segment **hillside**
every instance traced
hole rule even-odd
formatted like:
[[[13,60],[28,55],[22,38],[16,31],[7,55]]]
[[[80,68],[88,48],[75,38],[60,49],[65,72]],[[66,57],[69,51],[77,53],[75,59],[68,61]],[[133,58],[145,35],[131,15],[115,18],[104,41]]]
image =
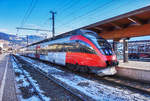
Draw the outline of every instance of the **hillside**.
[[[23,43],[27,41],[27,37],[18,37],[15,35],[11,35],[6,33],[0,32],[0,40],[4,40],[17,44]],[[31,43],[39,40],[43,40],[44,38],[40,36],[33,35],[29,35],[28,38],[29,42]]]
[[[1,39],[5,40],[10,41],[17,36],[14,35],[6,34],[7,33],[0,32],[0,39]]]

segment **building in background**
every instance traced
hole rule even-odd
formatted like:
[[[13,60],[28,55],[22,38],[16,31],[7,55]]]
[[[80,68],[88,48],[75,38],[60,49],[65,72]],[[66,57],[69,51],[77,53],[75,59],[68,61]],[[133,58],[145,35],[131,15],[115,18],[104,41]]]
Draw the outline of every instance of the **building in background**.
[[[5,40],[0,40],[0,49],[1,53],[4,52],[8,52],[6,51],[12,50],[12,48],[10,42]]]

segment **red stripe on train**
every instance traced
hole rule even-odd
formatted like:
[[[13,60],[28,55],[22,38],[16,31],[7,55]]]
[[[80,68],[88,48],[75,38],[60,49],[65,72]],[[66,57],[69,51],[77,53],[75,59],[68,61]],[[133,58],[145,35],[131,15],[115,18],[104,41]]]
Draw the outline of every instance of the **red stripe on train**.
[[[69,39],[72,40],[81,40],[87,43],[92,46],[93,49],[96,50],[97,54],[98,52],[99,57],[101,57],[101,62],[105,63],[103,62],[105,61],[109,61],[114,59],[112,58],[117,56],[114,55],[108,56],[102,54],[92,42],[88,39],[81,35],[75,35],[77,36],[73,36]],[[117,58],[115,59],[117,62]]]
[[[99,56],[95,54],[82,53],[76,52],[67,52],[66,55],[66,63],[72,64],[76,64],[86,66],[102,67],[106,67],[106,63],[102,62]]]

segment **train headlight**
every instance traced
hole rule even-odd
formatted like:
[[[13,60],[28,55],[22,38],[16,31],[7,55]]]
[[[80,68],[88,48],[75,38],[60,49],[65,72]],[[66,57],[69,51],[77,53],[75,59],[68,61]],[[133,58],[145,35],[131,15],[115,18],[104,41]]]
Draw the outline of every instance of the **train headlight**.
[[[116,56],[114,55],[113,54],[112,60],[116,60]]]

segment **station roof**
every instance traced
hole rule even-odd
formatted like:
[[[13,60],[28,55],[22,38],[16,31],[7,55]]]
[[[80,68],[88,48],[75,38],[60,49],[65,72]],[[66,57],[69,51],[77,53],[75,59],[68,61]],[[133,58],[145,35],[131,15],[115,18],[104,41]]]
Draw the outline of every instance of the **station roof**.
[[[150,35],[150,6],[148,6],[143,8],[142,8],[129,12],[128,13],[117,16],[101,21],[95,23],[81,28],[81,29],[85,29],[94,31],[96,32],[101,36],[106,39],[110,39],[119,40],[122,38],[126,38],[142,36]]]

